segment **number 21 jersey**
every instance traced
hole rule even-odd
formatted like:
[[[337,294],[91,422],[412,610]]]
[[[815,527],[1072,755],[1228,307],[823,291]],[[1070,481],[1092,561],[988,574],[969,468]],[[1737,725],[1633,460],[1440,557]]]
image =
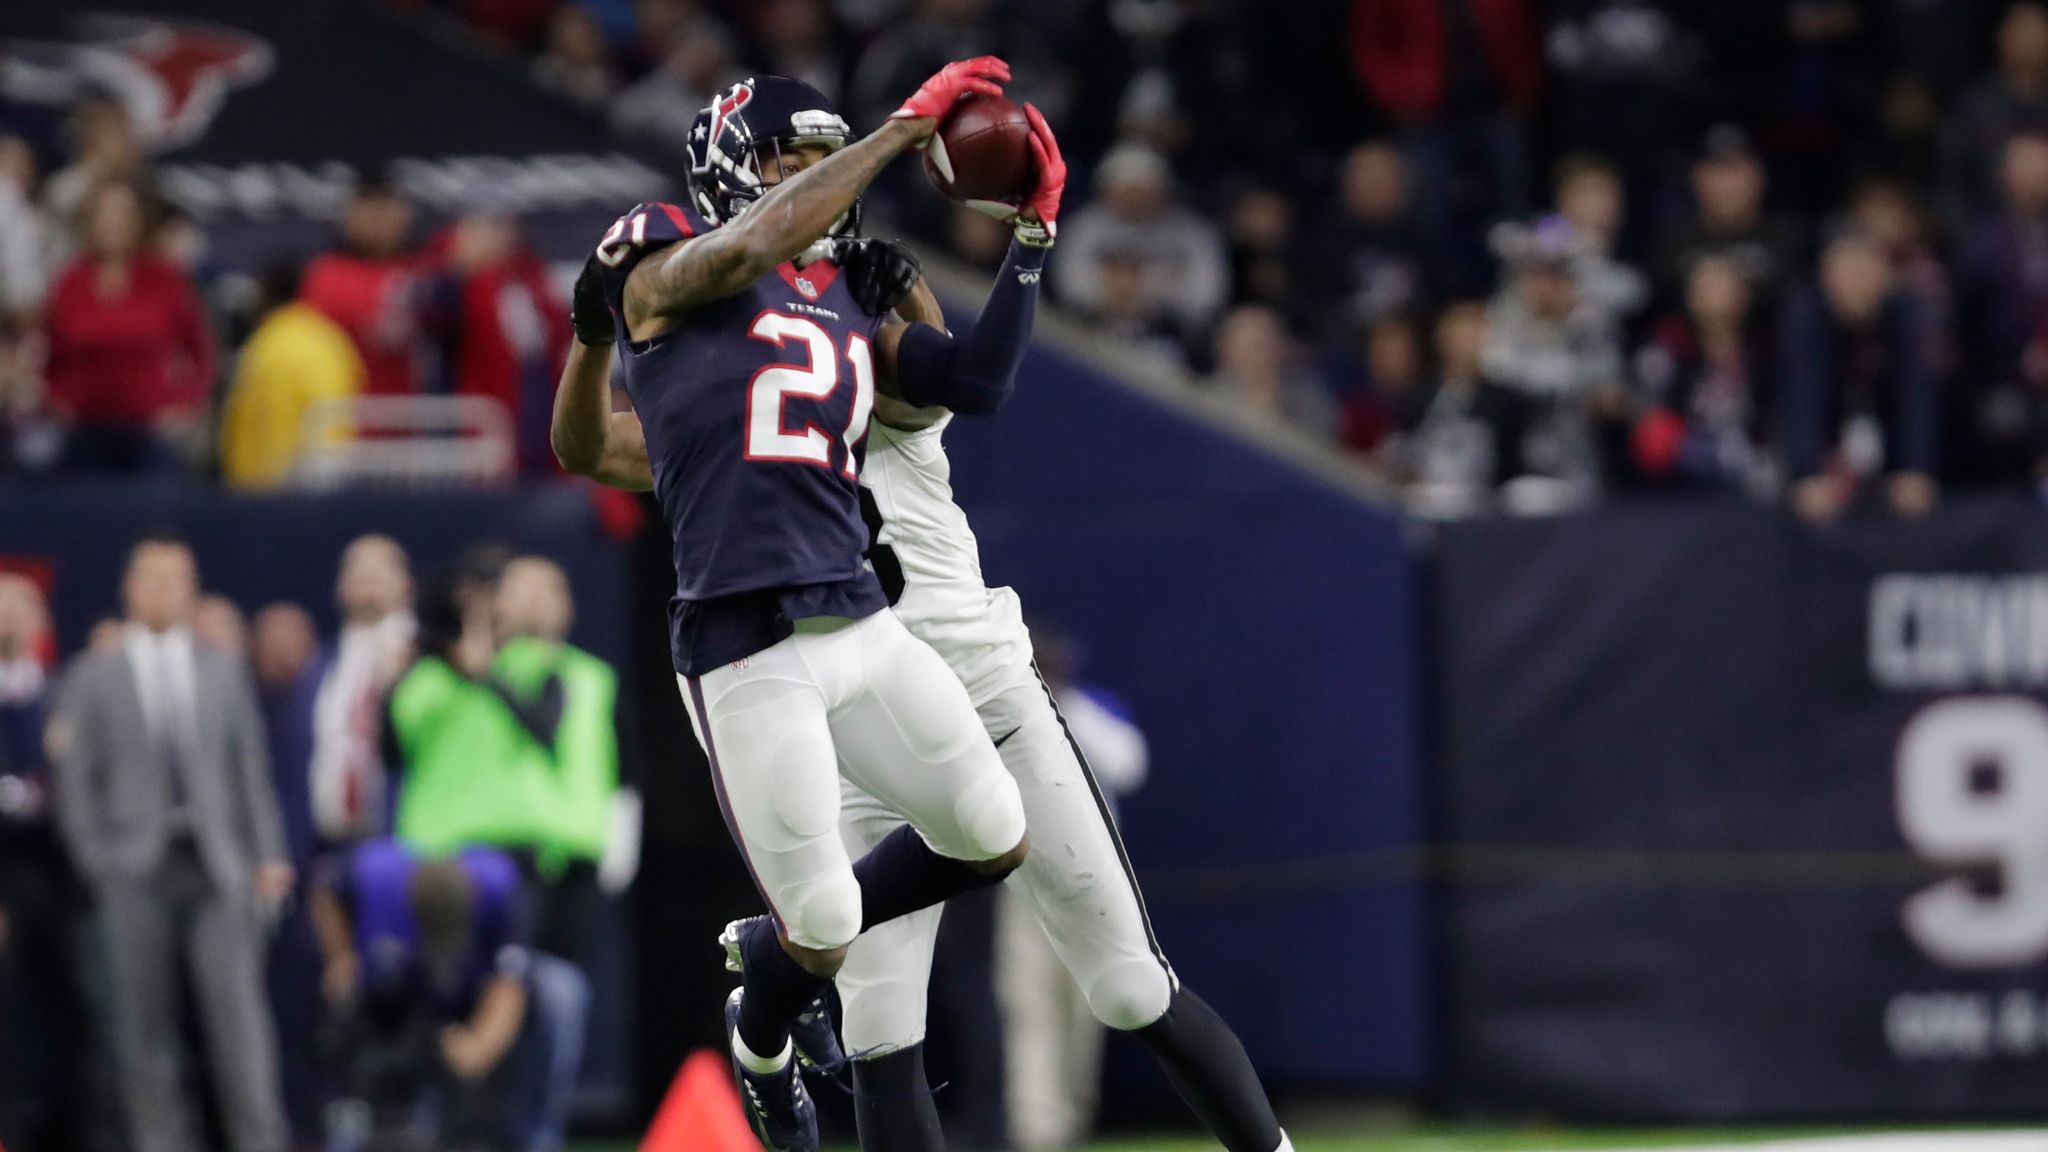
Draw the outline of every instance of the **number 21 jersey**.
[[[749,593],[838,586],[828,598],[857,605],[859,612],[829,607],[812,614],[866,614],[886,602],[862,556],[868,541],[857,488],[874,395],[873,340],[881,321],[862,312],[831,261],[782,265],[733,296],[696,305],[653,340],[633,344],[625,327],[623,302],[626,279],[642,255],[711,230],[704,218],[686,206],[645,202],[614,224],[597,251],[620,340],[627,389],[644,429],[657,493],[673,536],[677,589],[671,616],[681,620],[696,606]],[[750,652],[691,652],[690,630],[679,623],[675,635],[677,667],[727,662]]]

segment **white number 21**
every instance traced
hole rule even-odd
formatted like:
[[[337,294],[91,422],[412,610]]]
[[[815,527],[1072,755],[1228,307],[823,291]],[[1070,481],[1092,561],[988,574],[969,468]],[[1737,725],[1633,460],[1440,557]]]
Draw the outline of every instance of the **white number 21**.
[[[801,462],[831,468],[831,436],[808,420],[798,432],[787,427],[785,406],[791,396],[823,401],[839,387],[838,353],[830,334],[807,317],[765,310],[753,322],[748,336],[786,349],[792,342],[803,345],[805,364],[774,365],[758,370],[748,387],[745,457],[750,460]],[[848,478],[856,477],[855,448],[866,434],[875,388],[871,351],[867,340],[856,333],[848,336],[845,358],[852,371],[854,393],[850,420],[841,437],[845,448],[843,471]]]

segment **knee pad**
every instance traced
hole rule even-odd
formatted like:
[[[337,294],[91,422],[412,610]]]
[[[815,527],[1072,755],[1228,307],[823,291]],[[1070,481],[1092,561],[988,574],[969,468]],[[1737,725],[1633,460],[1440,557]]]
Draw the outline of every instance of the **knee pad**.
[[[827,951],[847,946],[858,936],[861,926],[862,905],[860,888],[850,871],[811,883],[781,910],[786,919],[785,927],[792,941],[804,947]]]
[[[1133,1031],[1151,1024],[1163,1016],[1171,1002],[1171,982],[1164,966],[1154,957],[1123,959],[1088,983],[1086,994],[1091,1011],[1106,1027],[1120,1031]]]
[[[1022,840],[1026,829],[1026,818],[1019,790],[1014,780],[1005,770],[984,772],[955,799],[956,821],[980,859],[990,859],[1009,851]]]

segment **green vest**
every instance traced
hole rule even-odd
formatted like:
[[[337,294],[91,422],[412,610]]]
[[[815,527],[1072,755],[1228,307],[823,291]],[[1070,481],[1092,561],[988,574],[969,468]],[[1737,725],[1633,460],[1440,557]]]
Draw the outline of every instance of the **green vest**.
[[[394,688],[389,717],[404,765],[396,817],[397,835],[411,847],[429,855],[445,855],[468,845],[481,844],[512,848],[535,848],[547,842],[553,773],[548,754],[490,688],[466,679],[440,658],[426,657],[416,661]]]
[[[616,672],[601,659],[572,646],[524,636],[505,643],[492,665],[495,676],[524,698],[537,698],[551,673],[560,677],[564,695],[563,712],[553,751],[555,768],[550,797],[549,833],[543,848],[543,864],[551,869],[573,860],[599,861],[609,840],[612,802],[618,789],[619,762],[615,715],[618,686]]]

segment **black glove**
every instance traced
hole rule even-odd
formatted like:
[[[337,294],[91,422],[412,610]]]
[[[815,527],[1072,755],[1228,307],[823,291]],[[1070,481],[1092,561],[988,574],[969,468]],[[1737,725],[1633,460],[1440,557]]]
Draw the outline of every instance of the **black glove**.
[[[572,295],[571,322],[577,339],[586,346],[607,347],[616,341],[616,333],[612,315],[606,300],[597,260],[593,254],[586,262],[575,283]]]
[[[839,240],[834,257],[847,278],[847,287],[857,302],[870,316],[882,316],[891,311],[908,296],[921,275],[921,265],[909,248],[900,242],[871,238]]]

